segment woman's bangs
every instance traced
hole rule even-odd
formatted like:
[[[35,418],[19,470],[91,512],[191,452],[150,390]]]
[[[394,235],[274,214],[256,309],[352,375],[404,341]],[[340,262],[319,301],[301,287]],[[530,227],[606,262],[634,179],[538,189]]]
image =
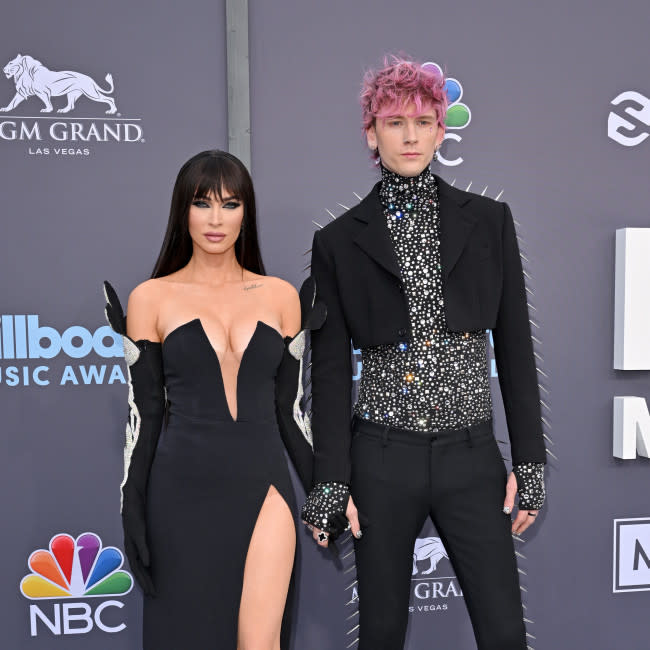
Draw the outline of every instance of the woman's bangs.
[[[209,198],[213,197],[220,202],[226,197],[236,198],[242,200],[244,193],[243,188],[244,180],[241,173],[236,166],[223,161],[216,161],[209,158],[198,172],[195,187],[194,198]]]

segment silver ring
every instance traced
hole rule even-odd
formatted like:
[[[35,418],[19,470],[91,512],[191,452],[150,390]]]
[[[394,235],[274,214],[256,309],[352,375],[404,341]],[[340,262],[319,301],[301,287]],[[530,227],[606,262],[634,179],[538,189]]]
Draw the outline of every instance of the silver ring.
[[[359,539],[361,538],[363,534],[361,530],[360,530],[356,532],[355,535],[356,538]]]
[[[328,540],[329,536],[327,533],[321,531],[318,535],[318,541],[320,542],[324,542]]]
[[[503,510],[504,514],[510,514],[512,509],[508,506],[504,506]]]

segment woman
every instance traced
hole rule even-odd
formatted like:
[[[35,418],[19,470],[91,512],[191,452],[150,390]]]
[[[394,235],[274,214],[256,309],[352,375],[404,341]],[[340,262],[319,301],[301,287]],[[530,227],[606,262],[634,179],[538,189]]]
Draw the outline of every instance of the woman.
[[[181,167],[174,189],[167,232],[151,279],[137,286],[129,297],[127,322],[112,287],[105,282],[108,321],[124,338],[129,377],[129,406],[122,513],[127,557],[144,594],[144,648],[156,650],[187,648],[260,649],[277,650],[286,647],[288,628],[285,607],[290,589],[295,547],[294,498],[282,444],[283,439],[306,487],[310,486],[311,458],[307,428],[296,410],[300,429],[292,416],[300,379],[299,353],[286,343],[304,349],[302,337],[290,340],[301,328],[300,300],[294,288],[285,281],[265,275],[257,238],[255,199],[251,178],[239,159],[222,151],[203,151]],[[313,284],[303,287],[312,325],[325,313],[313,308]]]

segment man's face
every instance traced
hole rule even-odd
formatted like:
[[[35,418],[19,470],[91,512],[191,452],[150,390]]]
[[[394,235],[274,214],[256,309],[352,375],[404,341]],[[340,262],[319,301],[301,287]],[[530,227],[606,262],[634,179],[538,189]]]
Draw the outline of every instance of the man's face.
[[[429,166],[436,150],[440,145],[444,136],[444,129],[439,126],[436,113],[432,107],[425,108],[422,113],[415,115],[415,106],[411,104],[404,107],[400,114],[384,118],[377,118],[372,126],[366,132],[368,145],[372,150],[377,149],[383,166],[400,175],[407,177],[416,176]]]

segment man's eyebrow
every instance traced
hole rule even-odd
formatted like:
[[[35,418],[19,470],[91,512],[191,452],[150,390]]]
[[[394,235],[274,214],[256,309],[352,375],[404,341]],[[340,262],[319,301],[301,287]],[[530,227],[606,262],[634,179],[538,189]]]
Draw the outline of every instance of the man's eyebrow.
[[[426,117],[430,118],[435,119],[436,115],[432,110],[431,112],[425,112],[413,115],[395,114],[387,115],[382,118],[386,120],[397,119],[404,119],[410,117],[416,119]]]

